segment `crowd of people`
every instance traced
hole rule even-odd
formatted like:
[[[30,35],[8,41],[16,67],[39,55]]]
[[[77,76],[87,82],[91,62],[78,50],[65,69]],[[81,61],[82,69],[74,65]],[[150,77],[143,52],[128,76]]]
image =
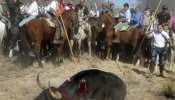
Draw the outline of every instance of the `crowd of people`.
[[[97,18],[101,15],[100,14],[105,12],[109,14],[113,17],[117,17],[120,25],[119,24],[120,28],[117,28],[115,32],[120,31],[121,25],[122,26],[127,25],[133,26],[131,27],[134,28],[140,28],[147,32],[146,33],[148,38],[153,38],[153,42],[152,51],[150,72],[153,74],[154,68],[156,61],[157,55],[159,55],[160,61],[159,59],[160,71],[160,75],[163,76],[164,65],[165,47],[166,42],[169,42],[171,46],[173,42],[174,41],[171,41],[170,37],[175,37],[174,35],[175,29],[175,19],[173,11],[168,11],[168,6],[164,5],[162,7],[162,12],[158,13],[155,17],[155,11],[149,8],[146,8],[142,13],[140,6],[135,6],[131,7],[128,3],[123,4],[123,9],[120,11],[118,15],[115,15],[115,6],[113,3],[109,4],[105,3],[102,3],[101,7],[98,7],[96,3],[90,7],[89,11],[87,6],[86,8],[85,2],[84,0],[80,0],[79,4],[78,4],[74,7],[73,1],[67,2],[67,3],[63,0],[54,0],[50,2],[49,0],[46,0],[45,4],[43,4],[42,0],[32,0],[31,4],[29,4],[26,8],[25,6],[24,12],[29,16],[20,21],[19,23],[19,27],[20,29],[27,23],[31,20],[36,18],[38,15],[42,14],[46,14],[49,19],[53,19],[51,17],[58,16],[64,12],[64,11],[69,9],[72,8],[77,12],[79,21],[83,21],[82,23],[88,24],[87,21],[88,17],[92,17]],[[6,22],[10,19],[9,13],[7,9],[3,0],[0,0],[0,15],[1,21]],[[53,20],[54,23],[61,24],[58,22]],[[165,32],[164,29],[168,30],[170,31]],[[91,32],[90,31],[89,27],[87,27],[89,32]],[[18,0],[14,0],[15,3]],[[148,31],[145,30],[150,30]]]

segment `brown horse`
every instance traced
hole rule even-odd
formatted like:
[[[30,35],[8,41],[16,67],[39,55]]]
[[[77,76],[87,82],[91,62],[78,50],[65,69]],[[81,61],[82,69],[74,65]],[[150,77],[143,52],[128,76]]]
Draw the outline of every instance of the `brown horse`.
[[[31,21],[27,24],[26,30],[27,29],[26,33],[29,41],[29,44],[32,46],[33,45],[34,52],[36,56],[39,66],[43,66],[40,59],[40,52],[42,47],[41,46],[42,42],[50,42],[54,40],[54,37],[56,29],[55,28],[51,28],[41,19],[35,19]],[[75,25],[77,21],[77,17],[76,12],[72,9],[65,11],[62,15],[64,22],[66,30],[67,30],[67,28],[71,25]],[[62,51],[64,43],[66,39],[66,35],[64,32],[64,36],[60,39],[60,43],[57,48],[56,60],[54,61],[58,62],[56,61],[61,61],[63,57],[63,51]],[[59,16],[58,19],[60,20]]]
[[[106,52],[107,56],[106,54],[106,59],[110,59],[110,56],[112,43],[114,30],[114,27],[117,23],[115,19],[113,17],[106,13],[101,13],[103,14],[100,14],[98,21],[98,25],[100,26],[104,25],[105,27],[104,26],[105,32],[105,41],[107,41],[107,47]],[[99,36],[102,34],[97,35]]]
[[[105,41],[107,41],[107,54],[106,58],[108,59],[110,58],[111,48],[111,47],[113,43],[113,39],[117,38],[118,35],[118,37],[120,42],[119,44],[123,47],[124,45],[128,45],[132,47],[133,49],[132,55],[133,54],[135,54],[138,50],[140,45],[138,41],[140,41],[141,43],[143,36],[144,38],[144,32],[140,29],[135,29],[131,28],[130,30],[126,31],[120,31],[116,33],[114,31],[114,26],[119,22],[117,21],[112,17],[108,14],[106,13],[102,13],[99,18],[98,20],[99,26],[104,24],[104,29],[106,33]],[[101,34],[97,35],[99,36],[103,35]],[[123,54],[125,52],[121,53]],[[121,50],[123,51],[125,50]]]

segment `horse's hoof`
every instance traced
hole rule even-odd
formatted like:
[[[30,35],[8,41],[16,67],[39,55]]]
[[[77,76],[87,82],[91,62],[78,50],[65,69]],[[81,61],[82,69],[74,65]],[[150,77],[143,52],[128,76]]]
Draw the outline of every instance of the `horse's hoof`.
[[[43,68],[43,64],[41,63],[37,64],[39,65],[39,67]]]
[[[60,59],[60,63],[63,63],[63,59]]]

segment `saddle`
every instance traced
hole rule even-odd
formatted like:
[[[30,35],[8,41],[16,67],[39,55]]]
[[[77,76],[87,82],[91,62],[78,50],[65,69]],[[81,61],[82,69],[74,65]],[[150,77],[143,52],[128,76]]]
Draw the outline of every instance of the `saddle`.
[[[41,18],[41,20],[43,20],[48,26],[52,28],[56,28],[56,24],[55,26],[54,22],[51,21],[47,18]]]
[[[131,26],[129,25],[125,25],[127,26],[123,26],[120,31],[124,32],[130,30],[131,28]]]
[[[131,26],[126,23],[123,23],[121,22],[117,24],[114,28],[115,29],[117,29],[115,30],[122,32],[120,31],[124,32],[127,31],[131,29]]]

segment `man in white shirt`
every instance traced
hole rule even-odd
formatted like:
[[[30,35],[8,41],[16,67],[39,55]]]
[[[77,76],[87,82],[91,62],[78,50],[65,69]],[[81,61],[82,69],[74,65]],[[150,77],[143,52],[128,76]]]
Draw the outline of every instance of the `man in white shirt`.
[[[46,8],[46,14],[49,19],[51,19],[51,17],[54,17],[57,12],[59,4],[59,0],[53,0]]]
[[[26,12],[26,13],[30,16],[24,19],[19,23],[19,27],[21,27],[33,19],[35,19],[38,14],[38,5],[36,1],[34,0],[32,0],[32,2]]]
[[[99,13],[98,8],[97,10],[95,6],[91,6],[91,8],[89,14],[90,17],[97,18],[99,17]]]
[[[166,42],[169,42],[171,45],[171,41],[169,36],[168,33],[167,34],[164,30],[163,32],[163,27],[160,23],[157,27],[157,30],[152,32],[153,33],[147,34],[148,39],[149,38],[153,38],[153,43],[151,49],[151,62],[149,70],[150,68],[150,76],[154,75],[153,74],[156,63],[157,55],[159,55],[159,61],[160,73],[160,77],[164,77],[163,73],[164,67],[164,57],[166,53],[165,54],[166,50]]]
[[[124,17],[125,17],[123,21],[125,21],[129,23],[130,23],[131,17],[131,13],[129,8],[129,4],[127,3],[125,3],[124,6],[124,12],[125,10]]]

